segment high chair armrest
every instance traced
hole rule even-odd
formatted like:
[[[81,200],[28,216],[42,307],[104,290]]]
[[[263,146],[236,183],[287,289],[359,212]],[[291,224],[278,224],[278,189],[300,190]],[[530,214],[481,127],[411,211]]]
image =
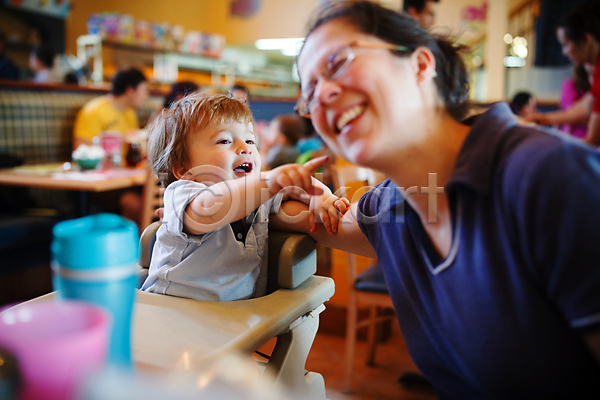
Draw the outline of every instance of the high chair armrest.
[[[309,236],[305,234],[271,230],[269,232],[269,273],[268,282],[269,292],[278,288],[294,289],[303,283],[310,277],[316,273],[316,242]]]

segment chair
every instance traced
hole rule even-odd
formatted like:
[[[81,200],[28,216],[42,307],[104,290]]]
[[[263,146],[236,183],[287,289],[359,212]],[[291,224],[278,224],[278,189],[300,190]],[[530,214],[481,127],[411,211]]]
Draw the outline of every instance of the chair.
[[[134,341],[144,333],[150,332],[157,337],[165,337],[182,351],[171,350],[171,353],[183,353],[187,364],[204,366],[214,359],[234,350],[252,352],[276,336],[277,341],[266,367],[279,389],[290,390],[300,398],[325,399],[324,381],[320,374],[306,371],[304,366],[318,328],[319,315],[325,308],[323,304],[333,295],[334,289],[332,278],[313,276],[316,271],[316,255],[315,242],[307,235],[287,232],[269,231],[268,295],[255,299],[225,302],[200,301],[140,292],[137,297],[145,296],[146,300],[137,300],[147,306],[154,306],[159,302],[169,310],[163,321],[159,319],[164,310],[138,308],[138,318],[143,319],[145,314],[152,316],[144,326],[137,325],[137,329],[134,333]],[[154,222],[145,229],[140,238],[140,265],[144,268],[149,268],[156,232],[160,226],[160,222]],[[137,363],[147,363],[154,367],[175,366],[172,355],[161,356],[151,347],[146,351],[145,346],[138,345],[144,348],[134,353]],[[172,325],[173,311],[185,318],[181,325],[191,328],[182,332]],[[197,333],[216,343],[205,343],[206,349],[194,352],[189,350],[190,342],[197,346],[203,342],[204,337],[193,337]],[[142,338],[140,342],[152,342],[153,338]]]
[[[155,215],[155,210],[164,206],[163,196],[164,192],[164,188],[155,174],[151,171],[148,172],[148,177],[143,189],[142,200],[143,198],[139,226],[140,232],[151,224],[153,221],[158,219]]]
[[[378,323],[388,320],[395,320],[395,314],[378,316],[379,309],[393,309],[393,305],[387,289],[382,270],[376,259],[372,261],[372,265],[357,275],[357,256],[346,252],[346,259],[348,286],[348,297],[346,331],[345,368],[345,376],[344,383],[345,391],[350,391],[355,353],[357,330],[363,327],[368,327],[368,353],[367,364],[372,365],[374,361],[377,341],[376,328]],[[385,178],[382,173],[369,169],[352,165],[332,166],[332,178],[336,194],[357,201],[361,194],[366,192],[366,186],[374,186]],[[360,321],[358,319],[359,305],[369,305],[369,317]]]

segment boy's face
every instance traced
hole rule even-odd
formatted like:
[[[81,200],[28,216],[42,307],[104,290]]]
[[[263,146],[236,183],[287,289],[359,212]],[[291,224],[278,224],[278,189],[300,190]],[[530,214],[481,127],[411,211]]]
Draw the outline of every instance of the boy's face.
[[[181,175],[193,167],[204,166],[214,166],[222,169],[233,178],[239,178],[249,174],[259,173],[261,168],[261,159],[256,147],[255,138],[251,125],[233,121],[191,132],[187,139],[189,165],[180,170]]]

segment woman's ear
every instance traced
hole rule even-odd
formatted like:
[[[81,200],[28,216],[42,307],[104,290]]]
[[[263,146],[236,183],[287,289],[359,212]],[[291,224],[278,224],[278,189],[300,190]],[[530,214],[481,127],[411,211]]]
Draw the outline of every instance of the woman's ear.
[[[415,72],[417,75],[417,82],[421,83],[425,81],[433,79],[437,76],[436,67],[436,62],[435,58],[433,54],[429,48],[422,46],[418,46],[411,55],[413,62]]]

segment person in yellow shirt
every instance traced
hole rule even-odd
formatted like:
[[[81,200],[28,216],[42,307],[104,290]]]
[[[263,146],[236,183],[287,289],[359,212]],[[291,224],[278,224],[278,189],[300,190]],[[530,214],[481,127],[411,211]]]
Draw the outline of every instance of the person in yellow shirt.
[[[76,116],[73,134],[73,148],[75,149],[81,144],[91,145],[94,136],[99,136],[100,132],[110,130],[124,132],[139,129],[139,124],[135,109],[141,108],[149,96],[148,82],[142,72],[134,68],[129,68],[119,71],[113,78],[111,91],[108,95],[95,98],[83,106]]]
[[[148,81],[142,72],[134,68],[127,68],[116,73],[112,81],[112,89],[108,95],[95,98],[83,106],[76,116],[73,134],[73,150],[82,144],[91,145],[94,137],[99,136],[100,132],[110,130],[126,133],[140,128],[135,109],[140,109],[149,97]],[[101,207],[98,211],[104,211],[118,213],[138,223],[141,209],[141,190],[131,189],[103,193],[98,193],[92,196],[91,202]]]

